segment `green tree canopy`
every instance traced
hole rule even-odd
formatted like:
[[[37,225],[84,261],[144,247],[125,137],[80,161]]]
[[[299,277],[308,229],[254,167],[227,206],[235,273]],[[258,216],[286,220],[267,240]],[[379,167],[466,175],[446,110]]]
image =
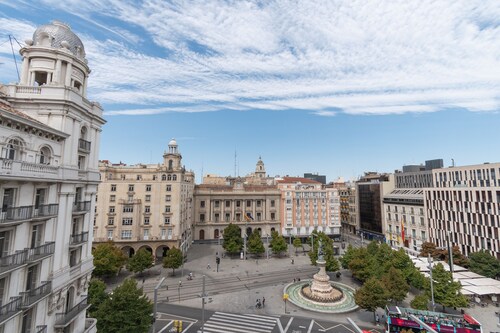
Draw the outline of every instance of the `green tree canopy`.
[[[340,267],[339,261],[335,258],[333,248],[333,243],[332,239],[327,236],[324,232],[318,232],[314,231],[314,246],[313,251],[309,251],[309,256],[312,264],[315,265],[318,258],[319,252],[318,254],[319,248],[319,240],[321,240],[323,248],[323,253],[324,259],[326,263],[326,270],[332,272],[339,271]]]
[[[107,242],[109,243],[98,244],[92,252],[93,256],[93,262],[95,267],[93,273],[94,276],[99,277],[107,277],[111,276],[116,275],[127,261],[126,257],[121,250],[116,247],[112,242]]]
[[[151,326],[151,314],[153,310],[152,302],[144,295],[142,290],[137,287],[137,283],[132,279],[126,279],[123,284],[114,289],[112,295],[101,304],[96,312],[97,324],[98,331],[101,333],[147,333]]]
[[[354,296],[356,304],[363,309],[370,311],[374,313],[374,320],[375,318],[375,312],[379,307],[383,308],[387,305],[388,299],[387,292],[383,285],[379,280],[374,278],[369,278],[363,285],[363,286],[356,291]]]
[[[163,267],[166,268],[171,268],[173,271],[172,275],[175,275],[175,269],[179,268],[182,265],[183,261],[183,255],[181,250],[176,248],[177,247],[173,247],[173,248],[167,251],[166,255],[163,260]]]
[[[129,260],[127,264],[127,269],[132,272],[137,273],[137,272],[141,273],[145,270],[153,266],[153,261],[154,259],[151,253],[145,249],[141,249],[135,253]]]
[[[437,248],[436,244],[429,242],[423,242],[421,248],[420,256],[426,257],[430,254],[433,259],[443,261],[449,262],[449,252],[448,248]],[[469,260],[461,252],[459,247],[455,245],[452,247],[453,263],[465,267],[469,267]]]
[[[435,303],[441,304],[443,307],[465,307],[468,303],[468,299],[464,295],[460,293],[461,286],[460,282],[457,282],[452,279],[452,274],[444,269],[442,264],[439,263],[433,267],[432,273],[434,294]],[[431,297],[430,279],[426,283],[425,288],[427,296]]]
[[[88,308],[88,316],[94,318],[96,315],[96,313],[101,304],[109,298],[109,296],[106,292],[106,284],[101,280],[96,278],[92,278],[89,284],[88,295],[88,303],[92,305]]]
[[[405,299],[409,291],[410,287],[407,282],[401,270],[397,269],[398,268],[391,267],[387,273],[382,276],[381,281],[385,288],[386,288],[387,292],[388,299],[397,304]]]
[[[349,264],[353,257],[356,250],[350,243],[344,253],[344,254],[340,259],[341,265],[342,263],[342,268],[346,269],[349,268]]]
[[[231,254],[240,253],[243,248],[244,241],[241,235],[241,230],[236,224],[231,223],[224,229],[223,236],[223,246],[224,250]]]
[[[428,296],[424,293],[421,294],[417,295],[416,295],[410,303],[410,305],[413,309],[422,310],[428,310],[428,304],[429,300]]]
[[[256,229],[254,229],[248,240],[248,252],[254,254],[259,254],[259,255],[265,252],[265,250],[264,245],[262,241],[260,232]]]
[[[495,278],[500,277],[500,262],[497,258],[493,256],[488,252],[482,249],[481,251],[469,254],[469,260],[470,264],[469,268],[471,271],[489,278]]]
[[[279,235],[272,237],[271,244],[272,251],[273,253],[278,255],[281,256],[283,252],[285,252],[287,249],[287,245],[285,240],[283,236]]]
[[[295,237],[294,237],[293,241],[293,245],[295,249],[295,252],[297,255],[297,251],[299,247],[302,247],[302,243],[300,239],[301,238]]]

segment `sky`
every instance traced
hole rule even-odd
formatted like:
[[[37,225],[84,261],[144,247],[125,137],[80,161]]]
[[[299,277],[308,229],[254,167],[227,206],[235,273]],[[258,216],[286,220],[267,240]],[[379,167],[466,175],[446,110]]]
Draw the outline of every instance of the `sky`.
[[[17,52],[38,26],[57,20],[67,23],[83,41],[91,72],[87,97],[102,104],[106,121],[101,137],[100,158],[130,164],[160,162],[171,138],[176,138],[186,168],[195,171],[198,183],[202,174],[245,175],[253,171],[260,156],[270,176],[281,175],[300,176],[307,172],[325,174],[328,180],[357,178],[366,171],[391,172],[405,165],[422,163],[426,160],[442,158],[445,165],[467,165],[500,161],[498,150],[500,119],[500,6],[499,0],[339,1],[268,1],[64,0],[0,0],[0,83],[10,83],[18,81],[12,47],[19,67],[21,62]],[[15,37],[11,48],[9,35]]]

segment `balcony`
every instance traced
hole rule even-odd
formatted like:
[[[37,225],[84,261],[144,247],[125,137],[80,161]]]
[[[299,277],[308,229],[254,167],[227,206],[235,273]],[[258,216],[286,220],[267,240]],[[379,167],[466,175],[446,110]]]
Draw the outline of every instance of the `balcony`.
[[[75,202],[73,205],[73,213],[85,213],[89,211],[90,211],[91,203],[90,201],[78,201],[80,202]]]
[[[37,207],[39,208],[35,208],[34,213],[34,217],[46,217],[53,216],[57,215],[58,211],[58,204],[49,204],[45,205],[41,205]]]
[[[83,300],[72,308],[63,313],[57,313],[56,316],[55,328],[62,328],[66,327],[71,324],[78,315],[79,314],[84,311],[91,305],[87,303],[87,298],[86,296]]]
[[[34,206],[22,206],[20,207],[7,207],[4,211],[0,212],[0,223],[3,224],[18,222],[29,220],[33,217],[33,211]]]
[[[0,274],[8,272],[13,270],[27,263],[28,255],[28,249],[23,250],[10,255],[5,256],[0,258]]]
[[[6,321],[21,311],[21,297],[12,297],[10,302],[0,307],[0,324],[4,323]]]
[[[97,319],[91,318],[86,318],[85,325],[85,329],[84,333],[93,333],[97,332],[96,326],[97,322]]]
[[[79,139],[78,147],[79,151],[86,153],[89,153],[91,149],[91,142],[83,139]]]
[[[29,177],[33,177],[45,179],[51,179],[58,178],[60,170],[59,166],[50,165],[23,161],[0,158],[0,169],[7,175],[13,177],[20,177],[24,178]]]
[[[83,233],[72,235],[70,237],[70,247],[74,247],[82,244],[88,241],[88,236],[89,232],[81,232]]]
[[[39,301],[50,294],[52,290],[52,281],[43,281],[40,286],[34,289],[25,292],[21,292],[20,295],[22,299],[21,302],[21,308],[28,308],[35,304],[35,303]]]
[[[28,250],[28,257],[27,261],[31,263],[36,261],[41,260],[49,256],[54,254],[55,248],[55,242],[48,242],[44,244],[30,249],[26,249]]]
[[[36,326],[34,333],[46,333],[47,331],[47,325],[38,325],[40,326]]]

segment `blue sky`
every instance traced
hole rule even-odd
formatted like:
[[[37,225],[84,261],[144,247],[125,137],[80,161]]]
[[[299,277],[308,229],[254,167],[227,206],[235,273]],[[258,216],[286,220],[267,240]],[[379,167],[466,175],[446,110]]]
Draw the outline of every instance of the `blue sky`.
[[[153,0],[136,1],[116,0],[72,0],[0,1],[0,80],[5,83],[17,81],[8,38],[10,33],[21,43],[30,38],[36,27],[56,19],[68,23],[83,41],[92,72],[89,82],[89,98],[103,104],[107,121],[102,134],[100,158],[129,164],[159,162],[170,138],[177,138],[186,168],[196,171],[198,181],[201,173],[234,174],[235,150],[237,154],[237,173],[244,175],[252,171],[260,155],[270,175],[300,175],[307,171],[326,174],[328,179],[357,177],[365,171],[391,172],[405,164],[418,164],[427,159],[443,158],[448,166],[454,158],[457,165],[499,161],[497,149],[500,117],[500,4],[496,0],[430,1],[200,1],[192,2]]]

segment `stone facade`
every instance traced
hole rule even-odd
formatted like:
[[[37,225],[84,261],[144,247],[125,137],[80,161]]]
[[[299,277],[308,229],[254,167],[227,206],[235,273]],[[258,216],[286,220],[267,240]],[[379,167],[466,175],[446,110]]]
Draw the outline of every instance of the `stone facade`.
[[[96,333],[95,320],[86,317],[87,301],[87,289],[93,267],[91,251],[92,226],[97,185],[99,181],[98,165],[99,143],[101,128],[105,122],[99,104],[86,100],[86,87],[90,70],[86,62],[83,44],[67,25],[56,21],[37,29],[29,42],[20,50],[23,60],[20,84],[0,86],[0,198],[1,202],[0,223],[0,300],[3,308],[0,314],[0,332],[55,332]]]
[[[169,249],[175,246],[185,252],[189,247],[193,238],[192,221],[192,209],[194,182],[194,173],[186,170],[181,164],[182,160],[176,140],[171,140],[168,145],[168,150],[163,156],[163,164],[141,164],[129,166],[121,164],[112,164],[106,161],[101,161],[99,169],[102,181],[98,190],[98,198],[94,231],[94,245],[104,242],[112,241],[130,257],[142,247],[151,252],[156,258],[161,259]]]

